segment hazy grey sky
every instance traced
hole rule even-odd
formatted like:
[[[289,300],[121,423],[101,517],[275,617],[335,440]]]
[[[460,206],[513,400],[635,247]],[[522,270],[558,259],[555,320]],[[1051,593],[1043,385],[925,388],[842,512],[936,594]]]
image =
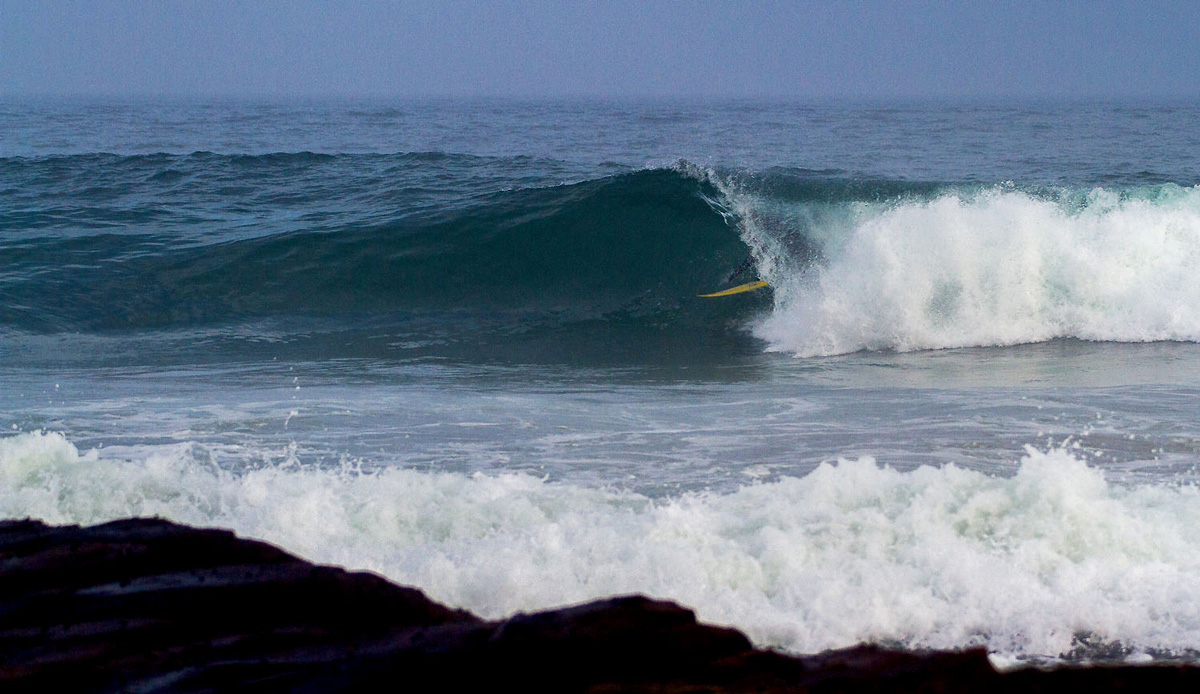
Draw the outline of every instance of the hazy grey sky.
[[[497,95],[762,96],[792,98],[1023,97],[1194,97],[1200,95],[1200,2],[1155,0],[908,2],[873,0],[695,2],[531,0],[521,2],[441,0],[433,2],[191,0],[0,0],[0,94],[367,95]]]

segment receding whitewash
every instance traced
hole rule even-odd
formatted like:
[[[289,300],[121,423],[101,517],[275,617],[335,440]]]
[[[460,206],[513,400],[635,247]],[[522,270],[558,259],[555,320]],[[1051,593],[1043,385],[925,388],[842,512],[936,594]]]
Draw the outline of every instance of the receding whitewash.
[[[311,559],[378,571],[394,580],[420,587],[435,598],[491,617],[631,591],[676,599],[696,608],[702,619],[742,627],[760,644],[804,653],[869,640],[939,648],[984,644],[1004,658],[1069,652],[1078,634],[1139,649],[1186,650],[1200,643],[1200,493],[1191,486],[1120,486],[1065,450],[1027,451],[1013,477],[995,477],[951,466],[900,472],[868,458],[824,464],[805,477],[748,483],[729,494],[689,494],[657,501],[635,494],[547,482],[524,474],[476,475],[390,470],[368,475],[349,469],[267,468],[232,474],[198,461],[181,445],[128,448],[120,459],[84,452],[57,433],[24,433],[0,439],[0,516],[41,518],[53,523],[93,523],[130,515],[158,515],[193,524],[222,526],[281,545]]]

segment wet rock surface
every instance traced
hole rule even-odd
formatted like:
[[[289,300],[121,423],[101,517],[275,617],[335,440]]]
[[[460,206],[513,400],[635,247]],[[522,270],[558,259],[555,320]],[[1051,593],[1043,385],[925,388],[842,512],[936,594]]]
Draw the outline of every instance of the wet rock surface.
[[[630,595],[492,622],[434,603],[417,590],[395,585],[375,575],[308,563],[266,543],[238,538],[230,531],[193,528],[158,519],[127,519],[90,527],[52,526],[33,520],[0,522],[0,692],[347,692],[410,691],[699,692],[1057,692],[1078,688],[1094,691],[1198,691],[1200,668],[1167,666],[1072,668],[997,674],[983,650],[912,653],[866,645],[799,658],[757,649],[737,630],[696,623],[693,612],[674,603]]]

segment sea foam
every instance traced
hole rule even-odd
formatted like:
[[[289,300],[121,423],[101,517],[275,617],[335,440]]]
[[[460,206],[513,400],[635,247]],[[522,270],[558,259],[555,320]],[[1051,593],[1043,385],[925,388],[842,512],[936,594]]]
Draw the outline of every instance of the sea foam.
[[[939,648],[983,645],[1002,658],[1059,657],[1087,643],[1115,644],[1129,652],[1193,652],[1200,639],[1200,499],[1195,487],[1117,485],[1064,450],[1028,451],[1012,477],[996,477],[948,465],[900,472],[869,458],[824,463],[805,477],[750,484],[727,494],[689,494],[657,501],[632,493],[553,483],[526,474],[472,475],[393,469],[368,474],[346,467],[330,470],[283,464],[233,473],[211,465],[195,443],[82,452],[57,433],[22,433],[0,440],[0,517],[37,517],[53,523],[94,523],[130,515],[159,515],[187,523],[231,528],[245,536],[266,539],[312,560],[376,571],[396,581],[420,587],[436,599],[492,617],[633,591],[676,600],[696,608],[701,619],[741,627],[759,644],[805,653],[867,641]]]
[[[1200,339],[1200,189],[1167,185],[1120,194],[1102,189],[1045,197],[1001,186],[971,193],[946,193],[930,199],[847,205],[839,228],[818,228],[807,231],[821,244],[826,261],[803,272],[789,272],[772,262],[763,263],[776,290],[776,309],[755,328],[772,350],[807,356],[840,354],[863,350],[910,350],[1033,343],[1059,338],[1128,342]],[[747,234],[769,257],[771,248],[759,241],[752,214],[747,214]]]

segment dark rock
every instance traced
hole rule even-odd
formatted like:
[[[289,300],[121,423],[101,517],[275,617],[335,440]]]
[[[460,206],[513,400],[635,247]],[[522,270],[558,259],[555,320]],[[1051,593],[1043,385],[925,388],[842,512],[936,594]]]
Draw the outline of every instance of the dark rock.
[[[418,590],[394,585],[377,576],[310,564],[265,543],[239,539],[229,531],[192,528],[157,519],[129,519],[91,527],[53,527],[31,520],[0,522],[0,692],[335,692],[508,690],[570,692],[1020,692],[1024,694],[1085,688],[1089,691],[1191,691],[1200,685],[1200,671],[1190,667],[1081,668],[996,674],[983,651],[912,653],[867,645],[798,658],[755,649],[737,630],[698,624],[692,611],[670,602],[627,596],[492,622],[433,603]]]

